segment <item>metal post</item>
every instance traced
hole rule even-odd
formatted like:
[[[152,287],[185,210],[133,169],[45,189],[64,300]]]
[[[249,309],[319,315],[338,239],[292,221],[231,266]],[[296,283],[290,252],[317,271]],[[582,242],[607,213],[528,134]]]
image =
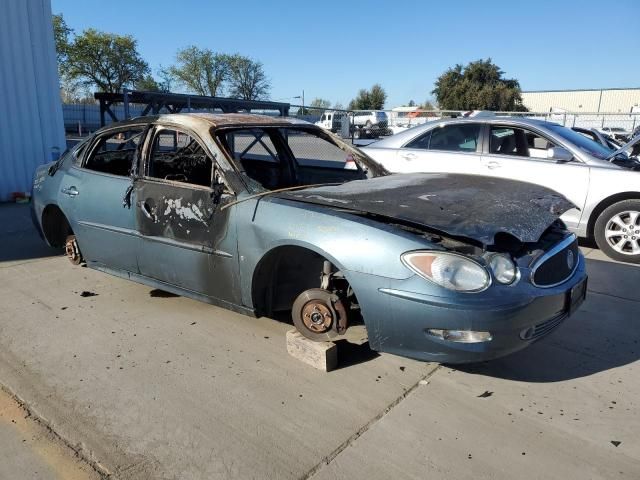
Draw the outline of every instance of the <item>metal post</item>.
[[[304,104],[305,106],[304,88],[302,91],[302,111],[304,115],[305,113]]]
[[[124,112],[124,116],[125,120],[130,118],[129,109],[129,94],[128,89],[124,88],[123,91],[123,98]]]

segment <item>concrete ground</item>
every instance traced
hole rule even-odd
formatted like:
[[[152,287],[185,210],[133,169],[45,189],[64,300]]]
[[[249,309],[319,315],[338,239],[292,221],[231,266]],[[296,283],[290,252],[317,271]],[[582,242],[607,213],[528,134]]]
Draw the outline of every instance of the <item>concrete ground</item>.
[[[125,479],[278,478],[506,478],[625,478],[640,479],[640,414],[638,410],[640,361],[640,268],[608,261],[599,251],[586,248],[590,278],[588,298],[578,313],[543,341],[506,359],[464,368],[454,368],[373,353],[362,347],[339,344],[341,368],[326,375],[287,356],[284,335],[291,325],[266,318],[254,319],[181,297],[177,297],[69,263],[41,244],[35,236],[25,206],[1,205],[0,214],[0,385],[23,400],[24,406],[13,405],[13,418],[21,411],[47,434],[40,437],[86,474]],[[0,399],[0,478],[80,478],[45,469],[36,444],[22,441],[31,437],[10,425]]]

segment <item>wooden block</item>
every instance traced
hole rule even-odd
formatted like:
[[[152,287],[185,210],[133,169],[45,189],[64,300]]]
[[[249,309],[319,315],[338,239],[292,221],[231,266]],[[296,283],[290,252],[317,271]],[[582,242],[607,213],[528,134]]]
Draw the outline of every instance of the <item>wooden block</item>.
[[[286,332],[286,341],[288,353],[295,358],[317,369],[327,372],[331,371],[337,367],[337,347],[335,343],[331,342],[315,342],[306,338],[296,330],[294,329]]]

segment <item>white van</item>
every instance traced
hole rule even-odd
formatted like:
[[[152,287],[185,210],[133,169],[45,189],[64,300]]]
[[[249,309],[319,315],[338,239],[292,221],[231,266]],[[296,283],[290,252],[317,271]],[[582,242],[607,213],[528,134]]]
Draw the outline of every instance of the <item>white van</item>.
[[[345,112],[328,111],[324,111],[319,121],[315,122],[315,125],[330,131],[334,133],[338,132],[341,128],[342,120],[345,116]]]

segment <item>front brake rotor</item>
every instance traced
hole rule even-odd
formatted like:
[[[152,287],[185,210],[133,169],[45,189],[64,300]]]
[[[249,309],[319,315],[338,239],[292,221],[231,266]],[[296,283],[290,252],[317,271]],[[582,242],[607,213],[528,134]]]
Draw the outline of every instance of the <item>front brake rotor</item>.
[[[334,338],[338,335],[337,328],[339,321],[339,315],[334,307],[334,302],[338,300],[336,296],[330,292],[326,290],[316,288],[308,290],[300,294],[295,301],[292,310],[292,317],[294,324],[299,332],[307,338],[316,341],[328,341]]]

